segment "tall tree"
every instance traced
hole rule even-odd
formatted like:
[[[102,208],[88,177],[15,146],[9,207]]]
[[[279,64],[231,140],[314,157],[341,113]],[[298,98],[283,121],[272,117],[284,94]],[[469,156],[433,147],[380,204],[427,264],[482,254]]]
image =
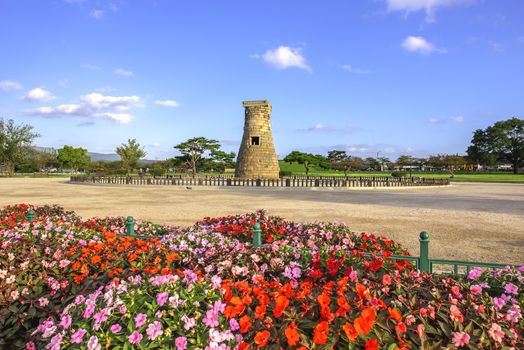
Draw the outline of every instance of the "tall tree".
[[[15,166],[19,163],[23,161],[27,154],[28,150],[34,139],[40,136],[38,133],[33,132],[33,126],[25,124],[16,125],[12,119],[10,119],[6,122],[0,118],[0,163],[5,163],[9,176],[13,176],[15,171]]]
[[[85,169],[89,166],[91,162],[91,158],[88,154],[87,149],[80,147],[76,148],[72,146],[65,145],[64,147],[58,150],[58,160],[62,168],[70,169],[75,172],[81,169]]]
[[[474,161],[485,164],[489,162],[508,162],[512,164],[514,174],[518,173],[518,168],[524,164],[524,120],[515,117],[504,121],[499,121],[483,130],[479,129],[475,131],[471,143],[467,150],[468,158]]]
[[[224,172],[226,168],[234,168],[235,166],[235,162],[234,160],[236,155],[235,152],[228,152],[230,153],[220,150],[215,150],[211,152],[211,160],[214,166],[214,168],[222,172]]]
[[[296,162],[303,165],[305,169],[306,175],[308,175],[311,166],[319,165],[326,159],[319,155],[309,154],[311,153],[306,153],[298,151],[293,151],[284,158],[284,162],[291,163]]]
[[[135,139],[128,139],[127,143],[123,144],[119,147],[116,148],[116,152],[120,157],[122,162],[122,166],[128,171],[129,171],[136,167],[140,159],[144,158],[147,154],[144,149]]]
[[[173,147],[178,150],[183,156],[187,156],[187,160],[188,165],[192,170],[193,177],[196,174],[198,161],[203,158],[203,157],[206,152],[210,154],[219,150],[220,146],[219,142],[216,140],[211,140],[204,137],[194,137]]]

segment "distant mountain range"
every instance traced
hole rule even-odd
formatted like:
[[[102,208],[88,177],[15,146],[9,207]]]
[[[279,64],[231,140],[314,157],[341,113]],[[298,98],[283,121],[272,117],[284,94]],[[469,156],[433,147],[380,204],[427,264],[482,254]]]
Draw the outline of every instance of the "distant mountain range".
[[[92,162],[101,161],[110,162],[114,161],[118,161],[120,160],[120,156],[114,153],[108,154],[92,152],[88,152],[88,153],[92,160]],[[143,159],[139,161],[141,162],[139,163],[144,163],[149,164],[154,162],[154,160]]]

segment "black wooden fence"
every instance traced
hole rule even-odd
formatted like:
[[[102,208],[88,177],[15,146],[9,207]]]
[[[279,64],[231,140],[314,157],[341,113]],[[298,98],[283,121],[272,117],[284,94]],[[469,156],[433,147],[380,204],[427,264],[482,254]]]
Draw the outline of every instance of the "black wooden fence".
[[[253,187],[304,187],[308,188],[319,187],[325,187],[329,188],[336,187],[346,188],[357,187],[403,187],[426,186],[438,186],[449,185],[449,179],[444,179],[424,178],[416,177],[404,178],[382,177],[340,177],[328,176],[324,177],[302,176],[294,176],[284,177],[277,179],[242,179],[229,176],[199,176],[193,177],[182,175],[168,175],[170,176],[154,177],[147,176],[143,177],[119,176],[71,176],[70,181],[74,183],[106,184],[127,185],[163,185],[190,186]]]

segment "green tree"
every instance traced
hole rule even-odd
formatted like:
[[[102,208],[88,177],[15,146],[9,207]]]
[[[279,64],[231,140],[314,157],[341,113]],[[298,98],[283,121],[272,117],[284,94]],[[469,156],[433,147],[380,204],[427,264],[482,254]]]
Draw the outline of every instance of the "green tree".
[[[484,164],[499,162],[508,162],[512,164],[514,174],[518,173],[518,168],[524,164],[524,120],[515,117],[504,121],[499,121],[483,130],[479,129],[475,131],[470,145],[467,150],[468,157],[470,160]]]
[[[332,163],[332,168],[336,170],[343,171],[345,176],[347,177],[347,173],[353,170],[363,170],[367,168],[368,164],[362,158],[354,156],[349,156],[339,161],[335,162]]]
[[[345,160],[347,160],[348,156],[346,152],[347,151],[335,150],[330,150],[332,151],[328,151],[327,160],[329,160],[331,162],[339,162]]]
[[[127,143],[122,144],[121,146],[116,148],[116,153],[120,156],[122,163],[123,168],[127,171],[129,171],[136,167],[140,159],[145,157],[147,154],[145,151],[135,139],[128,139]]]
[[[0,118],[0,163],[4,163],[6,165],[9,176],[13,176],[15,171],[15,166],[26,158],[29,149],[34,139],[40,136],[38,133],[33,132],[33,126],[25,124],[16,125],[12,119],[10,119],[6,122]]]
[[[305,169],[306,175],[308,175],[311,166],[316,166],[320,165],[325,158],[321,156],[303,152],[297,151],[293,151],[284,158],[284,162],[291,163],[295,162],[303,165]]]
[[[37,172],[54,168],[58,167],[59,163],[58,161],[56,152],[53,150],[49,151],[41,150],[33,148],[29,148],[27,151],[26,157],[21,165],[17,166],[17,170],[22,165],[34,172]]]
[[[230,153],[220,150],[213,150],[215,151],[211,151],[211,159],[214,164],[215,169],[224,172],[226,168],[234,168],[235,166],[235,160],[234,160],[236,155],[235,152],[228,152]]]
[[[211,140],[204,137],[194,137],[173,147],[178,150],[183,156],[187,156],[187,164],[192,170],[193,177],[197,171],[197,166],[198,162],[202,159],[205,153],[212,154],[220,149],[220,143],[216,140]]]
[[[75,172],[80,169],[84,169],[88,168],[91,162],[91,158],[88,154],[87,149],[80,147],[76,148],[72,146],[65,145],[64,147],[58,150],[58,159],[60,166],[64,169],[70,169]]]

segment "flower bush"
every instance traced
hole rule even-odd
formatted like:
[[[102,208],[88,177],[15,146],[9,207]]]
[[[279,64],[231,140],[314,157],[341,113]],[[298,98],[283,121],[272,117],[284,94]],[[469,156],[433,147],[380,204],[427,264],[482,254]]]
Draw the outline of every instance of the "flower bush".
[[[0,210],[0,348],[55,349],[81,348],[96,349],[158,348],[181,349],[254,349],[258,348],[321,349],[343,348],[348,349],[450,349],[523,348],[524,268],[506,268],[498,270],[474,268],[467,276],[450,276],[418,272],[408,261],[392,261],[390,255],[409,255],[398,243],[381,236],[353,232],[343,223],[322,223],[304,224],[289,222],[261,211],[243,215],[204,219],[185,229],[137,221],[135,232],[152,237],[139,239],[125,236],[125,218],[94,218],[85,220],[56,206],[37,207],[17,204]],[[261,223],[264,245],[254,248],[251,242],[255,222]],[[35,210],[35,221],[26,222],[28,209]]]

